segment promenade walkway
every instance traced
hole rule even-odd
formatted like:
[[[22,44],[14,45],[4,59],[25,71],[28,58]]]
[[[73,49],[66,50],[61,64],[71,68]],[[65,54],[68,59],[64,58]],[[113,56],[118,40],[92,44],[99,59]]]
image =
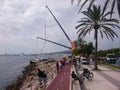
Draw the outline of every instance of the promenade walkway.
[[[66,65],[66,66],[62,68],[61,72],[58,74],[57,75],[54,79],[46,89],[47,90],[71,90],[71,83],[70,85],[71,79],[71,75],[70,77],[71,71],[71,65]]]
[[[93,65],[82,65],[82,67],[88,67],[88,69],[92,71],[94,75],[94,77],[92,81],[85,80],[84,82],[85,86],[85,90],[120,90],[120,72],[115,70],[113,70],[109,68],[98,65],[99,69],[102,69],[99,71],[93,71],[92,68],[93,70]],[[79,71],[80,74],[82,71]]]

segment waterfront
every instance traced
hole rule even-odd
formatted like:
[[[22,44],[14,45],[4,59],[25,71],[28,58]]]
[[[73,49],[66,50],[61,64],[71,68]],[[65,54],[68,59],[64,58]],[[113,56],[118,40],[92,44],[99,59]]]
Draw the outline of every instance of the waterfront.
[[[0,56],[0,90],[5,90],[6,86],[7,86],[13,82],[18,78],[18,76],[22,74],[22,72],[24,69],[29,63],[30,59],[31,59],[36,56],[33,55],[29,56],[31,55],[25,56],[17,56],[11,55],[9,56]],[[43,55],[39,56],[42,58],[40,59],[49,58],[50,56],[54,58],[59,58],[63,55],[58,54],[54,55],[50,55],[46,54],[48,55]]]
[[[35,56],[0,56],[0,90],[5,90],[5,87],[16,80],[19,75],[23,73],[21,72],[25,69],[23,68],[29,64],[29,60]]]

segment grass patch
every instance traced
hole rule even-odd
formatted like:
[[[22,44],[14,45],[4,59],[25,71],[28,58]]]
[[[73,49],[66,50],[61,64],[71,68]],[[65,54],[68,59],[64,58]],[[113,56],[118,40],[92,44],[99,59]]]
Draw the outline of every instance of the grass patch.
[[[99,69],[94,69],[94,68],[91,70],[96,71],[101,71],[101,69],[97,68]]]
[[[120,66],[118,66],[114,64],[103,63],[102,65],[104,65],[114,69],[119,69],[120,71]]]

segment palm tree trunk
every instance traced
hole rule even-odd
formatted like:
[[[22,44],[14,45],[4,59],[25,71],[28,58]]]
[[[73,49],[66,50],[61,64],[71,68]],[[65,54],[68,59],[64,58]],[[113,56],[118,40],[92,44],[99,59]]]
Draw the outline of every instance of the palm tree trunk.
[[[98,41],[98,29],[95,29],[95,55],[94,66],[94,70],[98,70],[97,61],[97,53]]]

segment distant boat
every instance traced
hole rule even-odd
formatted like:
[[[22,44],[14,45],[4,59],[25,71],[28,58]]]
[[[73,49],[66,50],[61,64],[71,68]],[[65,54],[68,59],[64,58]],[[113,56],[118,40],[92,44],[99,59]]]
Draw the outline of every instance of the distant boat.
[[[30,64],[38,63],[42,60],[41,57],[37,56],[35,57],[30,60]]]

